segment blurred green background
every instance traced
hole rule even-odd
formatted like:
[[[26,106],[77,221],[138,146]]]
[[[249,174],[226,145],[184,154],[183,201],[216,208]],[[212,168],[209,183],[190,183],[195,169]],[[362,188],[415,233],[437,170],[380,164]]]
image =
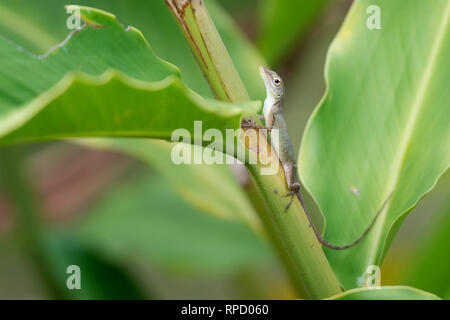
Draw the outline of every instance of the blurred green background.
[[[157,299],[280,299],[297,297],[271,245],[244,224],[205,214],[206,208],[187,200],[186,192],[189,188],[196,189],[201,180],[180,181],[185,177],[168,176],[157,160],[145,161],[141,157],[87,147],[67,141],[9,148],[1,151],[0,191],[0,299],[94,298]],[[239,30],[263,55],[270,65],[278,70],[287,83],[286,117],[294,145],[298,149],[306,122],[325,91],[323,72],[327,49],[352,3],[346,0],[317,1],[237,0],[216,1],[233,20]],[[450,199],[449,194],[450,174],[446,173],[432,192],[423,199],[401,227],[382,266],[381,285],[410,285],[436,294],[443,298],[450,298],[450,282],[446,273],[450,268]],[[179,66],[186,83],[201,94],[212,96],[200,72],[170,12],[160,0],[95,0],[72,3],[97,7],[116,14],[121,24],[134,26],[141,30],[159,56]],[[64,0],[0,0],[0,34],[32,52],[41,53],[64,39],[67,34]],[[15,186],[5,182],[9,173],[20,165],[23,170],[23,180],[31,196],[15,200],[8,190]],[[82,275],[82,290],[65,290],[66,267],[72,264],[80,265]],[[234,168],[235,184],[245,184],[246,174]],[[28,235],[34,223],[41,224],[43,232],[34,238]],[[300,14],[296,19],[289,19],[293,13],[283,3],[298,6]],[[280,28],[291,31],[280,38]],[[32,244],[37,237],[42,243],[38,246]],[[308,207],[314,207],[309,198]]]

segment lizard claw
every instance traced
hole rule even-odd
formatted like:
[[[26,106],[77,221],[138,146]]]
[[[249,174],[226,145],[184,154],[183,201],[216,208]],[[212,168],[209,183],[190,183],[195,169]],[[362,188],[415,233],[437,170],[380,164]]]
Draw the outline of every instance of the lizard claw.
[[[288,204],[287,204],[285,208],[285,212],[287,212],[291,205],[293,201],[294,197],[295,196],[297,191],[293,191],[291,192],[290,192],[284,195],[283,197],[291,197]]]
[[[286,206],[285,208],[285,212],[289,209],[292,203],[295,196],[296,196],[300,189],[300,184],[297,182],[296,182],[289,186],[289,189],[292,191],[282,196],[285,197],[291,197],[289,202]]]
[[[256,123],[254,120],[250,119],[243,119],[241,123],[241,127],[244,127],[256,129],[267,129],[267,128],[261,125]]]

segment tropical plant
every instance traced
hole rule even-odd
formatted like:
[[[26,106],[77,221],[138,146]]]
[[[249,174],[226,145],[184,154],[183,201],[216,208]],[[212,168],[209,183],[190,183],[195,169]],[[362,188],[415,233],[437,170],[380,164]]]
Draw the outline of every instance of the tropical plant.
[[[322,248],[311,229],[302,207],[296,200],[285,213],[287,187],[282,169],[272,176],[260,173],[269,163],[278,162],[261,132],[256,140],[247,141],[239,130],[242,118],[257,118],[266,92],[257,70],[260,65],[281,64],[293,50],[295,44],[329,3],[325,1],[263,1],[260,33],[256,41],[260,51],[250,43],[215,0],[126,1],[79,1],[79,5],[65,7],[70,15],[67,24],[77,28],[61,39],[68,16],[62,12],[45,23],[31,19],[33,8],[42,4],[16,0],[0,2],[0,143],[3,147],[0,154],[2,184],[18,214],[17,236],[30,253],[54,296],[72,298],[138,298],[146,296],[125,269],[110,261],[111,257],[126,256],[131,248],[151,257],[152,263],[169,269],[202,270],[217,273],[250,269],[261,261],[270,260],[272,256],[268,243],[272,245],[299,297],[317,299],[426,299],[449,298],[450,286],[440,283],[436,291],[424,280],[418,287],[386,286],[373,290],[379,268],[400,225],[423,197],[432,190],[450,163],[450,132],[448,128],[450,32],[449,24],[450,4],[449,0],[378,0],[356,0],[349,10],[342,26],[329,47],[325,67],[326,91],[309,119],[304,132],[298,158],[300,181],[319,209],[317,223],[323,214],[325,239],[338,245],[351,242],[366,229],[385,200],[389,200],[366,238],[355,247],[341,251]],[[93,209],[87,220],[63,233],[50,230],[39,218],[39,210],[22,165],[30,150],[16,145],[62,139],[96,150],[114,150],[146,162],[156,172],[134,178],[113,191],[112,201]],[[229,166],[216,164],[177,165],[170,159],[176,144],[171,143],[174,131],[182,127],[196,146],[182,148],[200,156],[207,154],[224,160],[224,155],[210,149],[215,148],[243,162],[251,176],[250,181],[243,172],[244,187],[238,183]],[[93,270],[86,289],[75,294],[65,291],[65,266],[75,259],[85,269]],[[225,137],[230,128],[239,133],[232,137],[233,150],[229,151],[229,140],[204,141],[203,133],[211,129]],[[449,265],[444,250],[437,246],[434,250],[443,256],[442,269]],[[439,244],[446,241],[449,229],[440,231]],[[119,18],[109,12],[80,5],[88,4],[117,13]],[[294,117],[289,123],[292,127],[304,120]],[[121,25],[122,18],[126,21],[143,29]],[[61,2],[49,0],[45,4],[53,8]],[[195,121],[202,121],[202,132],[196,130]],[[151,182],[155,175],[164,177],[163,181]],[[410,279],[424,272],[410,271]],[[117,282],[104,287],[112,276]],[[255,163],[249,161],[255,154],[259,160]]]

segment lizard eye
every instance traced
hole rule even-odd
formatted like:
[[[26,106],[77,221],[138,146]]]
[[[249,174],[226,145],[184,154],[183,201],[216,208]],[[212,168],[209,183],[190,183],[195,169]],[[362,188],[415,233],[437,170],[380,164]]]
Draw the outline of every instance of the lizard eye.
[[[273,80],[273,81],[275,85],[279,85],[280,83],[280,79],[276,78]]]

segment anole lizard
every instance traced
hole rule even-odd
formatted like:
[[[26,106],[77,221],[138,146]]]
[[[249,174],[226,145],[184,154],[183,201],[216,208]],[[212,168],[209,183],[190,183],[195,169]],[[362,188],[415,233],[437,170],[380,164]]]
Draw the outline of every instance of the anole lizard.
[[[288,210],[292,202],[294,196],[296,196],[301,204],[312,228],[319,242],[325,246],[337,250],[342,250],[352,247],[361,241],[371,229],[379,215],[390,198],[389,195],[370,224],[360,237],[350,244],[343,246],[338,246],[331,244],[324,239],[313,223],[310,215],[303,201],[297,176],[297,170],[296,159],[294,151],[287,128],[285,119],[283,113],[282,106],[284,101],[285,93],[284,83],[280,76],[275,72],[261,66],[260,73],[266,88],[267,96],[264,102],[263,113],[262,119],[265,121],[266,127],[260,125],[251,120],[243,120],[242,127],[250,127],[258,129],[265,128],[270,132],[274,129],[278,129],[279,136],[276,138],[272,137],[271,141],[272,149],[274,149],[282,165],[286,178],[288,189],[292,191],[285,196],[292,196],[285,210]]]

